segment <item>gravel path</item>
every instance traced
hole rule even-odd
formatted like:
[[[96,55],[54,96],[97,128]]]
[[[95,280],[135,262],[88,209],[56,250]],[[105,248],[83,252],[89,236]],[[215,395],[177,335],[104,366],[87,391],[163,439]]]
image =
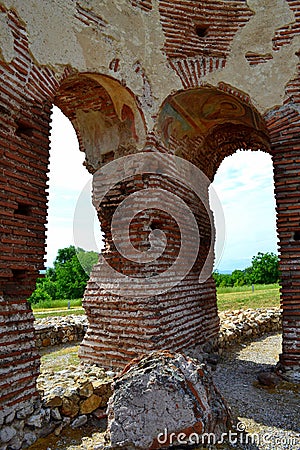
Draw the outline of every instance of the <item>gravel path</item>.
[[[275,389],[263,388],[256,383],[256,375],[259,371],[270,368],[276,364],[281,348],[281,334],[274,334],[259,339],[247,345],[242,345],[223,356],[213,375],[215,382],[240,422],[239,427],[240,431],[246,430],[248,434],[242,433],[243,438],[248,439],[248,443],[235,442],[236,436],[231,437],[232,445],[224,445],[217,447],[222,449],[263,450],[300,450],[300,386],[296,386],[289,383],[284,383]],[[100,448],[103,441],[105,422],[101,430],[92,425],[76,431],[69,429],[64,430],[62,436],[49,436],[30,447],[30,450],[96,450]]]
[[[253,439],[255,445],[244,445],[237,447],[242,449],[287,450],[300,450],[300,388],[290,383],[283,383],[275,389],[261,387],[256,381],[256,373],[262,370],[269,369],[276,364],[281,348],[281,335],[277,334],[261,338],[247,345],[240,346],[239,349],[223,356],[213,376],[215,382],[231,407],[234,414],[239,418],[241,431],[244,426],[249,434],[249,443]],[[254,437],[253,432],[259,435]]]

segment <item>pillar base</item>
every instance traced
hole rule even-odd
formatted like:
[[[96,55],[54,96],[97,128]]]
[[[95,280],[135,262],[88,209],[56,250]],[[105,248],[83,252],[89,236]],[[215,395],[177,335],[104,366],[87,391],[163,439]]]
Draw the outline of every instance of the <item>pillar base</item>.
[[[216,346],[219,330],[219,320],[216,303],[215,285],[212,279],[203,284],[199,284],[198,280],[184,280],[171,291],[152,298],[129,298],[108,294],[100,289],[95,281],[101,268],[95,265],[84,297],[84,306],[89,322],[88,330],[80,347],[79,356],[83,362],[100,366],[110,369],[122,369],[133,359],[158,350],[165,349],[174,352],[182,352],[198,345],[203,346],[207,349]]]
[[[286,381],[293,383],[299,383],[300,385],[300,366],[290,366],[285,364],[281,361],[282,359],[282,355],[280,355],[280,360],[276,366],[276,371],[278,375]]]

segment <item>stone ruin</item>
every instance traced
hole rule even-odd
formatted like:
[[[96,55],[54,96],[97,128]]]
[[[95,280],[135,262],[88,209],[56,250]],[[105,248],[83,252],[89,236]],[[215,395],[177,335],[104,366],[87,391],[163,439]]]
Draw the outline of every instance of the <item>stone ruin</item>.
[[[161,349],[179,352],[195,344],[211,348],[217,345],[219,328],[215,285],[209,274],[213,259],[214,223],[208,200],[208,187],[223,159],[239,149],[265,151],[271,155],[273,163],[281,278],[281,299],[283,318],[283,349],[280,359],[281,369],[293,380],[300,380],[300,229],[299,212],[300,128],[299,1],[295,0],[171,0],[92,0],[41,2],[14,0],[0,0],[0,148],[1,154],[0,235],[0,428],[14,418],[22,423],[39,408],[39,396],[36,385],[39,368],[39,356],[35,343],[32,312],[26,300],[34,289],[36,278],[44,267],[51,105],[57,105],[73,124],[88,171],[96,176],[94,202],[105,238],[105,249],[93,271],[85,293],[84,303],[90,326],[81,347],[80,356],[84,362],[95,363],[108,368],[123,367],[133,358]],[[149,207],[131,217],[130,228],[124,215],[113,223],[114,211],[135,193],[153,189],[164,193],[166,197],[158,195],[160,209],[149,199]],[[200,239],[193,255],[181,254],[181,225]],[[179,159],[203,175],[200,185],[201,199],[188,183],[188,169],[183,178]],[[121,231],[129,227],[129,253],[124,256],[115,242],[112,230]],[[134,169],[128,174],[119,161],[133,156]],[[134,162],[143,154],[154,160],[145,169]],[[148,254],[142,264],[135,257],[136,252]],[[108,267],[115,272],[117,283],[111,282]],[[181,276],[172,268],[179,259]],[[124,290],[118,279],[131,281]],[[164,250],[161,254],[155,253],[157,242]]]

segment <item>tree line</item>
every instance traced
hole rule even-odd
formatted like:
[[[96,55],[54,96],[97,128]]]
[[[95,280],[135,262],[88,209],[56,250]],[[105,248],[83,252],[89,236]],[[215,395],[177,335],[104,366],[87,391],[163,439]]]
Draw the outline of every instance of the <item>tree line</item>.
[[[213,273],[217,288],[218,287],[228,287],[258,284],[271,284],[279,282],[279,259],[276,254],[267,252],[267,253],[258,252],[258,254],[252,258],[251,266],[243,270],[235,270],[230,274],[222,274],[217,271]]]
[[[29,299],[30,303],[35,304],[43,301],[61,299],[78,299],[83,297],[84,292],[92,267],[98,262],[98,254],[93,251],[86,251],[81,248],[77,248],[70,246],[59,250],[53,267],[46,270],[45,276],[37,279],[36,288]],[[222,274],[217,271],[212,274],[218,287],[226,287],[256,284],[270,284],[278,282],[279,276],[279,263],[278,256],[273,253],[264,253],[260,252],[253,257],[251,266],[243,270],[235,270],[230,274]]]

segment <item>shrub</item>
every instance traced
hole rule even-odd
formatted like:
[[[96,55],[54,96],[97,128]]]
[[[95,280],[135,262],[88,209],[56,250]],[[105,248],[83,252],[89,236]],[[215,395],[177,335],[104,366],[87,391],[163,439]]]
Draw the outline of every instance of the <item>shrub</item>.
[[[37,287],[33,293],[31,295],[28,300],[29,303],[32,304],[36,304],[42,302],[48,304],[46,303],[51,303],[52,300],[49,294],[41,287]]]

